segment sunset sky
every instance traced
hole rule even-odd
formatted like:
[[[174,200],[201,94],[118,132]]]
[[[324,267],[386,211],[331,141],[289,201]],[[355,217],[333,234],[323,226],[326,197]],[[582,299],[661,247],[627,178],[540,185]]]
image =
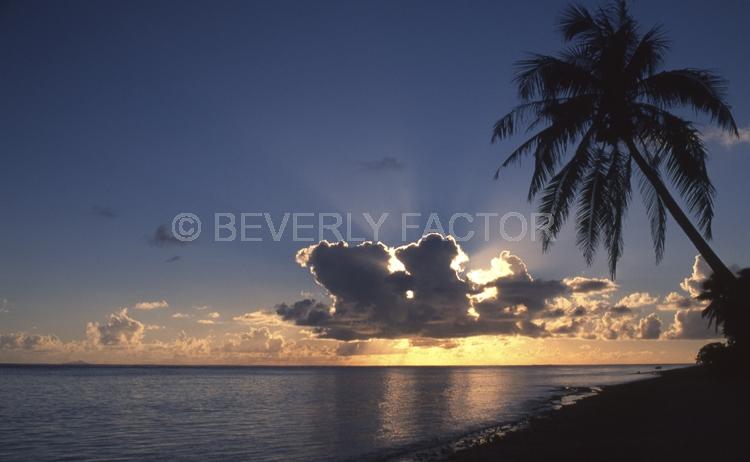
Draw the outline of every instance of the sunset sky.
[[[50,362],[240,364],[554,364],[692,362],[699,347],[718,336],[700,317],[701,305],[693,300],[707,271],[689,241],[670,219],[664,261],[655,266],[648,219],[636,191],[625,229],[625,250],[615,281],[609,280],[605,252],[588,268],[576,245],[572,222],[547,254],[530,238],[510,242],[497,234],[464,242],[412,228],[402,240],[399,217],[404,213],[422,213],[414,222],[424,226],[430,212],[438,215],[518,212],[528,217],[536,208],[526,200],[531,164],[505,171],[493,182],[494,170],[520,138],[490,145],[491,125],[516,103],[512,63],[529,51],[553,52],[562,46],[554,27],[556,14],[567,2],[311,2],[263,2],[181,3],[180,10],[158,2],[29,3],[0,4],[0,156],[0,362]],[[746,232],[750,224],[746,190],[750,159],[750,65],[745,58],[746,13],[743,2],[636,1],[631,9],[644,25],[663,23],[673,43],[665,68],[710,67],[726,77],[740,138],[730,139],[701,123],[710,153],[709,170],[717,192],[712,246],[730,266],[750,266]],[[285,213],[351,213],[353,233],[367,236],[368,225],[362,214],[391,214],[376,243],[319,244],[317,232],[307,233],[315,242],[294,242],[290,230],[277,242],[262,228],[263,242],[213,242],[212,216],[223,213],[268,213],[278,225]],[[169,231],[174,215],[188,211],[204,219],[202,236],[187,244],[173,239]],[[445,323],[429,320],[437,312]]]

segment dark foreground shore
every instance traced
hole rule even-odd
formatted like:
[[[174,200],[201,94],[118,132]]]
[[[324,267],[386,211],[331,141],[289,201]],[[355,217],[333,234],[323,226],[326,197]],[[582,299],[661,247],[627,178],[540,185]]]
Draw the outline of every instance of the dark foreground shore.
[[[511,433],[496,441],[455,453],[447,460],[456,461],[540,461],[565,460],[588,461],[623,461],[750,460],[750,425],[748,421],[750,406],[750,380],[717,378],[696,367],[666,372],[651,379],[606,388],[603,393],[531,421],[528,428]]]

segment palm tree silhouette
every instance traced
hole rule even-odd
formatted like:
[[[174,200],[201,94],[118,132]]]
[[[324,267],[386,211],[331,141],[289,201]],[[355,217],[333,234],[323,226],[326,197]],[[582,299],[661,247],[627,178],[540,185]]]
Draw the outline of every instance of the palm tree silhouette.
[[[727,340],[728,346],[740,353],[745,361],[750,353],[750,312],[747,308],[747,304],[750,297],[750,268],[746,268],[737,272],[737,283],[729,283],[725,280],[712,275],[702,284],[702,291],[697,299],[709,302],[702,312],[702,317],[709,319],[709,327],[712,323],[718,331],[720,327]]]
[[[664,252],[666,214],[668,210],[716,274],[732,282],[735,277],[706,242],[711,236],[714,188],[708,176],[705,163],[707,153],[699,132],[692,122],[670,112],[674,107],[687,106],[707,115],[721,128],[737,135],[737,127],[725,98],[726,81],[710,71],[692,68],[658,71],[669,43],[658,25],[642,35],[624,0],[592,12],[581,6],[570,6],[564,11],[558,25],[568,46],[556,56],[535,54],[517,63],[516,82],[521,103],[495,124],[492,141],[508,138],[525,125],[528,131],[540,129],[512,152],[496,172],[528,155],[533,155],[535,166],[528,195],[530,201],[541,192],[539,211],[545,215],[538,224],[550,230],[543,240],[543,250],[547,251],[569,214],[569,209],[577,197],[577,243],[589,265],[601,242],[608,248],[610,274],[614,278],[623,246],[622,225],[631,194],[632,160],[638,168],[639,186],[649,217],[657,264]],[[663,170],[698,220],[703,236],[679,206],[662,180]],[[573,153],[564,165],[569,147]]]

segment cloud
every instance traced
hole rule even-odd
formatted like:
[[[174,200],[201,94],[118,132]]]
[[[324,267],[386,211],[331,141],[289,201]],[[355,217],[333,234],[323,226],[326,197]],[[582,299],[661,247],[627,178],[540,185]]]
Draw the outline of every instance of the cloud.
[[[217,320],[220,318],[220,313],[215,311],[213,312],[205,313],[206,318],[197,320],[197,323],[207,325],[211,325],[221,323]]]
[[[96,216],[109,219],[116,218],[119,214],[111,208],[106,206],[96,205],[91,206],[91,213]]]
[[[666,338],[673,339],[711,339],[721,337],[720,333],[713,328],[708,328],[708,321],[702,317],[701,310],[677,310],[674,316],[674,322],[670,328],[665,334]]]
[[[692,272],[690,276],[686,278],[680,283],[680,287],[693,298],[697,297],[702,291],[702,284],[712,273],[711,269],[705,262],[701,255],[696,255],[692,268]]]
[[[318,302],[314,299],[302,299],[290,305],[283,303],[276,306],[276,312],[284,321],[294,321],[297,325],[308,326],[314,326],[324,322],[331,318],[331,309],[328,305]]]
[[[168,343],[158,343],[154,345],[153,349],[160,348],[167,351],[177,358],[184,357],[193,358],[197,356],[202,356],[204,357],[212,352],[212,347],[211,345],[212,337],[191,337],[182,330],[176,339]]]
[[[276,305],[275,310],[280,319],[302,326],[310,326],[318,337],[349,341],[376,339],[446,339],[480,335],[514,335],[538,337],[581,335],[610,338],[624,337],[636,338],[637,322],[633,308],[623,305],[613,305],[606,301],[608,294],[617,289],[617,285],[607,279],[578,276],[561,280],[534,279],[520,258],[505,251],[491,261],[490,269],[475,269],[467,273],[463,267],[469,260],[454,238],[431,234],[411,244],[393,248],[380,243],[367,243],[351,246],[344,242],[334,244],[324,241],[301,250],[297,254],[297,262],[309,269],[316,282],[327,291],[333,303],[329,304],[310,298]],[[626,299],[636,304],[657,300],[647,294],[638,294]],[[607,316],[606,326],[595,319]]]
[[[581,320],[572,319],[562,324],[557,325],[549,329],[552,334],[557,335],[568,336],[573,337],[577,335],[581,330],[585,323]]]
[[[181,260],[182,258],[181,256],[177,255],[174,256],[166,259],[165,258],[165,263],[173,263]]]
[[[164,224],[160,224],[156,229],[153,234],[149,238],[149,243],[154,246],[158,247],[181,246],[185,245],[187,242],[179,240],[175,237],[168,226]]]
[[[122,346],[131,347],[140,345],[145,331],[145,325],[139,321],[130,317],[127,308],[122,308],[119,312],[111,314],[107,322],[103,324],[96,322],[89,322],[86,327],[87,338],[92,345],[99,346]]]
[[[272,332],[266,327],[259,328],[252,328],[247,332],[236,335],[228,339],[223,347],[223,351],[229,353],[278,353],[285,347],[285,339],[280,335]]]
[[[340,356],[378,355],[399,354],[404,354],[407,350],[407,346],[398,341],[377,339],[370,339],[372,340],[359,341],[341,342],[336,349],[336,354]]]
[[[171,315],[171,318],[178,319],[184,319],[191,318],[192,316],[192,315],[184,313],[178,312]]]
[[[57,350],[62,347],[62,343],[59,338],[53,335],[43,335],[31,334],[20,332],[14,333],[0,334],[0,350],[17,350],[40,351],[40,352]]]
[[[584,316],[587,312],[587,311],[586,307],[580,305],[575,308],[571,314],[573,317]]]
[[[277,326],[283,324],[282,321],[276,313],[262,310],[249,312],[233,317],[232,320],[236,322],[258,326],[266,325],[267,326]]]
[[[462,253],[454,239],[432,234],[408,245],[392,249],[380,243],[365,243],[351,247],[344,242],[333,244],[324,241],[300,251],[296,259],[311,271],[317,283],[324,287],[335,301],[332,307],[311,299],[302,300],[291,305],[280,304],[276,312],[286,320],[293,320],[300,325],[314,326],[321,337],[348,340],[376,338],[395,338],[411,336],[442,337],[461,336],[477,331],[477,319],[469,314],[470,302],[467,296],[472,290],[469,283],[459,277],[453,263]],[[393,271],[392,257],[402,269]]]
[[[497,277],[492,281],[488,282],[482,286],[484,292],[488,287],[493,289],[490,296],[474,304],[474,310],[479,313],[480,317],[500,318],[525,310],[535,313],[539,313],[547,307],[551,300],[569,293],[570,287],[564,281],[535,279],[530,275],[524,262],[518,257],[504,250],[500,255],[499,260],[494,260],[491,264]],[[468,276],[470,280],[483,281],[487,279],[488,271],[472,271]],[[496,270],[503,267],[502,271]]]
[[[627,306],[631,308],[639,308],[645,306],[656,304],[658,301],[658,297],[653,296],[647,292],[634,292],[622,298],[617,304],[620,305]]]
[[[453,339],[443,339],[421,338],[413,338],[408,340],[411,347],[424,348],[431,348],[452,349],[456,348],[460,345],[459,342]]]
[[[738,128],[739,136],[736,136],[723,130],[713,128],[705,132],[704,136],[705,140],[716,141],[726,147],[730,148],[740,144],[745,144],[750,143],[750,127]]]
[[[132,307],[137,310],[148,311],[167,308],[170,306],[166,300],[161,300],[159,301],[146,301],[137,303]]]
[[[632,314],[634,311],[633,309],[627,306],[621,305],[615,305],[613,306],[607,308],[607,309],[609,313],[613,316],[620,316]]]
[[[396,158],[391,156],[387,156],[376,160],[364,161],[360,164],[363,169],[373,171],[386,171],[401,170],[404,166],[403,162]]]
[[[662,311],[673,311],[681,309],[685,309],[694,308],[702,306],[702,302],[688,296],[680,294],[677,292],[671,292],[661,300],[663,301],[656,307]]]
[[[707,303],[695,299],[702,291],[702,285],[712,272],[701,256],[697,255],[694,260],[690,276],[683,279],[680,284],[680,287],[684,293],[673,291],[666,295],[657,306],[657,309],[661,311],[673,311],[689,309],[703,308]]]
[[[636,338],[636,327],[632,316],[623,316],[619,313],[608,311],[600,318],[593,321],[594,329],[588,331],[589,338],[600,338],[608,340],[627,339]]]
[[[580,276],[575,276],[577,277],[567,278],[562,281],[575,293],[588,294],[602,294],[611,292],[617,289],[619,287],[612,280],[604,278],[588,278]]]
[[[662,329],[662,323],[658,316],[654,313],[652,313],[647,316],[643,318],[639,321],[638,328],[638,337],[642,339],[657,339],[660,337]]]

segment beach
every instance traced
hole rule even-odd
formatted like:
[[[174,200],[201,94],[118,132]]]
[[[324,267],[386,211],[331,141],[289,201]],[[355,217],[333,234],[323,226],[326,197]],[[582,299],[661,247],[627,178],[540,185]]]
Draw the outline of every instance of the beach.
[[[747,451],[747,414],[750,409],[750,390],[747,379],[717,377],[697,367],[662,372],[650,379],[605,387],[600,394],[532,419],[527,426],[493,441],[457,452],[449,457],[449,461],[472,461],[627,460],[704,460],[741,459],[740,455]]]

